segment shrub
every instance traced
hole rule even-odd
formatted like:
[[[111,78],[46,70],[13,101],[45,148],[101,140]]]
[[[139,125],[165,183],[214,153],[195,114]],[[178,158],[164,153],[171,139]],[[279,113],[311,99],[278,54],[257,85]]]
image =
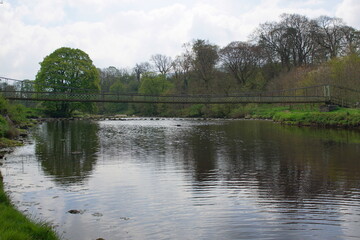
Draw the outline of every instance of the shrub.
[[[202,117],[204,115],[204,111],[205,105],[201,104],[194,104],[196,105],[191,105],[190,107],[185,110],[185,115],[189,117]]]
[[[9,130],[9,126],[8,123],[4,117],[0,115],[0,137],[4,137],[8,131]]]

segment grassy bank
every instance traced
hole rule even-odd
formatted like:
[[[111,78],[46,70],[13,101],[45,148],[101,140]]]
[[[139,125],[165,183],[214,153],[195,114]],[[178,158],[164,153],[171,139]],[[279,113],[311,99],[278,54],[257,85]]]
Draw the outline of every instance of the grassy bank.
[[[34,223],[14,208],[4,191],[2,177],[0,171],[0,240],[54,240],[58,238],[51,227],[44,223]],[[13,147],[21,145],[21,141],[19,141],[19,137],[26,136],[26,129],[32,122],[28,119],[29,114],[32,114],[30,110],[21,105],[14,105],[0,97],[0,159]],[[0,160],[0,162],[4,160]]]
[[[360,111],[353,109],[340,109],[332,112],[282,112],[274,113],[273,120],[287,124],[306,126],[331,127],[348,128],[360,128]]]
[[[228,105],[206,105],[198,104],[183,109],[179,112],[171,113],[175,116],[187,117],[232,118],[244,118],[269,119],[286,124],[293,125],[327,127],[352,128],[360,128],[360,109],[337,108],[336,110],[329,112],[320,112],[320,104],[307,104],[289,105],[285,106],[270,104],[250,104]]]
[[[337,108],[336,110],[329,112],[321,112],[318,105],[307,106],[303,105],[294,105],[296,106],[278,107],[260,107],[253,112],[251,116],[255,118],[265,118],[269,119],[286,124],[304,126],[328,127],[347,128],[360,128],[360,109],[355,109]]]
[[[4,192],[2,178],[0,173],[0,240],[54,240],[58,239],[51,227],[44,223],[36,223],[36,224],[32,222],[13,207],[8,198]]]
[[[28,117],[30,110],[19,104],[11,104],[6,100],[0,96],[0,147],[2,148],[7,147],[11,147],[18,144],[16,140],[19,136],[24,135],[26,130],[25,129],[30,123]]]

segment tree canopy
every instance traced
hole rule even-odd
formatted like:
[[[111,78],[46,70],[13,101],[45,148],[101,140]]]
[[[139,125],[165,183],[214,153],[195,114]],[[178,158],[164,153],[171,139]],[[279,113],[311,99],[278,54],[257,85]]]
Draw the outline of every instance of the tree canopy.
[[[228,95],[244,92],[287,89],[320,84],[331,83],[347,87],[355,85],[359,82],[358,63],[360,56],[360,32],[356,29],[345,24],[341,19],[325,16],[321,16],[313,19],[299,14],[282,14],[277,21],[261,23],[249,37],[248,41],[234,41],[224,46],[219,46],[205,39],[195,39],[183,45],[183,51],[176,56],[167,56],[161,53],[151,55],[150,59],[138,63],[129,68],[118,68],[111,66],[107,68],[99,69],[101,91],[116,94],[131,94],[162,95],[170,93],[179,95],[208,94]],[[100,113],[119,113],[157,115],[176,115],[175,111],[187,106],[179,106],[175,107],[164,104],[150,107],[145,104],[98,103]],[[195,112],[205,112],[209,110],[198,105]],[[69,85],[82,86],[76,82],[69,81]],[[64,82],[53,82],[52,84],[58,85]],[[50,77],[47,81],[56,78]],[[53,74],[58,75],[59,71]]]
[[[36,76],[35,83],[35,87],[36,91],[44,91],[58,93],[83,93],[90,90],[98,92],[100,89],[100,80],[99,73],[88,55],[82,50],[63,47],[56,50],[52,53],[44,58],[44,59],[40,64],[40,69]],[[77,103],[63,102],[57,101],[59,102],[44,102],[43,105],[45,106],[46,110],[51,116],[60,117],[67,117],[71,115],[74,110],[91,111],[94,109],[95,105],[91,103]]]

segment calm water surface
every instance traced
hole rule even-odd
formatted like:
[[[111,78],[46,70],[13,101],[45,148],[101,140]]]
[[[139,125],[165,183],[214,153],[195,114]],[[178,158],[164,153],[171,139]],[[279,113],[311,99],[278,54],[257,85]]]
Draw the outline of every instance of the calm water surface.
[[[153,121],[143,119],[139,120],[90,122],[86,121],[61,121],[41,124],[34,132],[32,142],[18,149],[4,161],[1,171],[4,176],[5,188],[18,208],[33,217],[51,222],[64,239],[85,240],[101,238],[108,240],[115,239],[360,239],[360,133],[352,131],[286,127],[266,121],[219,121],[165,120]],[[71,209],[80,210],[81,214],[68,214]]]

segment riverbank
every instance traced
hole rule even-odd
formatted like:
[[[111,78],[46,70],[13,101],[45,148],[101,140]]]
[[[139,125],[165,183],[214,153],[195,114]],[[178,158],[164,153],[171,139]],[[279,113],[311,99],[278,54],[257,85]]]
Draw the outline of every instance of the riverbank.
[[[278,122],[282,124],[302,126],[327,127],[328,128],[360,128],[360,109],[353,109],[336,107],[331,111],[325,112],[321,111],[319,105],[310,106],[296,105],[298,106],[274,107],[260,107],[248,115],[253,118],[268,119]]]
[[[3,182],[3,178],[0,170],[0,236],[0,240],[20,240],[24,239],[29,240],[57,240],[59,239],[55,232],[51,226],[45,222],[42,222],[38,220],[29,219],[15,208],[11,203],[10,199],[6,194],[4,190]],[[3,163],[4,159],[4,155],[11,153],[14,147],[22,145],[22,141],[18,139],[16,140],[4,138],[0,138],[0,167]]]
[[[51,227],[46,223],[39,222],[35,223],[31,221],[21,213],[14,208],[5,192],[4,193],[3,184],[1,173],[0,174],[0,231],[0,240],[15,240],[19,239],[34,240],[57,240],[58,238]]]
[[[70,118],[56,118],[58,119],[49,118],[39,119],[39,121],[76,120],[83,119],[99,121],[100,120],[117,120],[121,121],[130,120],[142,119],[159,120],[165,118],[196,119],[202,120],[205,119],[262,119],[271,120],[279,123],[288,125],[307,126],[326,128],[340,128],[349,129],[360,128],[360,109],[343,108],[335,106],[331,106],[329,111],[323,111],[329,107],[318,104],[299,104],[286,106],[270,104],[247,104],[231,105],[227,104],[223,105],[211,105],[197,104],[182,108],[176,108],[171,112],[165,112],[161,114],[152,116],[144,115],[140,113],[133,115],[120,114],[114,115],[109,114],[97,115],[86,114],[77,116]]]
[[[11,203],[3,188],[3,179],[0,170],[0,240],[18,240],[22,239],[31,240],[56,240],[58,238],[52,228],[46,222],[33,221],[29,219],[16,209]],[[31,110],[24,107],[25,106],[11,104],[0,96],[0,166],[3,164],[4,156],[12,151],[14,147],[22,145],[27,135],[27,129],[36,124],[32,121],[28,119],[31,115]]]
[[[335,107],[327,112],[323,112],[324,108],[319,104],[300,104],[283,106],[270,104],[242,104],[237,106],[229,105],[194,105],[180,112],[181,117],[219,118],[242,119],[266,119],[281,123],[282,124],[304,126],[339,128],[360,128],[360,109],[354,109]]]

